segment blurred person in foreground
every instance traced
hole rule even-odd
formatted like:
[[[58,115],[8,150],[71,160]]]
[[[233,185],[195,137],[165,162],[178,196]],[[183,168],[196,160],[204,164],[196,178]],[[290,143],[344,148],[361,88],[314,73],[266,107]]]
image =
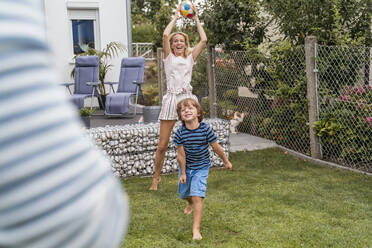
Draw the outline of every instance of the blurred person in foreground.
[[[94,147],[85,134],[73,106],[69,103],[62,87],[57,84],[56,74],[51,67],[51,60],[46,40],[44,18],[39,0],[1,0],[0,5],[0,212],[0,247],[58,247],[81,248],[88,247],[107,248],[119,246],[127,226],[129,211],[127,197],[123,192],[119,183],[113,176],[110,167],[110,162]]]

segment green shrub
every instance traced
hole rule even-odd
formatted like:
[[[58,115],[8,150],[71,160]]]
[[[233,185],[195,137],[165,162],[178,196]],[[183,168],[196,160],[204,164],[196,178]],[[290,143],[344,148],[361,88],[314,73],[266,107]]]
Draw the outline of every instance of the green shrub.
[[[342,128],[341,124],[337,122],[336,118],[329,116],[326,117],[316,122],[315,122],[313,126],[313,128],[316,132],[317,136],[327,138],[333,143],[334,143],[334,138]]]
[[[132,32],[132,36],[133,42],[153,42],[154,38],[157,34],[156,33],[154,24],[150,24],[146,23],[147,24],[133,25]]]
[[[146,84],[157,84],[158,77],[157,76],[158,68],[156,63],[152,62],[148,63],[145,63],[149,65],[148,68],[145,69],[145,77],[144,82],[145,80]]]
[[[192,76],[191,85],[193,88],[193,94],[197,96],[199,100],[209,95],[207,66],[207,54],[205,51],[198,57],[197,62],[193,67],[193,71]]]
[[[238,90],[236,89],[229,89],[224,92],[224,99],[225,99],[234,103],[235,104],[237,103],[238,95]]]
[[[210,117],[210,112],[209,97],[203,97],[201,100],[201,105],[203,112],[204,117],[206,118]]]
[[[321,139],[323,151],[323,157],[327,159],[335,160],[340,163],[349,165],[353,165],[358,168],[369,166],[369,170],[372,171],[371,165],[372,159],[372,87],[365,85],[366,86],[354,87],[344,86],[342,93],[338,98],[333,100],[326,106],[322,110],[320,119],[313,127],[317,134]]]
[[[159,98],[159,93],[157,85],[153,84],[146,84],[142,89],[144,99],[140,99],[139,103],[144,105],[147,106],[155,106],[160,105]]]
[[[79,110],[80,116],[90,116],[95,112],[96,108],[93,108],[91,109],[87,107],[84,107]]]

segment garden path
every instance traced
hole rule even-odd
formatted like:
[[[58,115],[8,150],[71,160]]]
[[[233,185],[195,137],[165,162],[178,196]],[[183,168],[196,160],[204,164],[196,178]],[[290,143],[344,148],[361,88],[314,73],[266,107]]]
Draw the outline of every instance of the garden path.
[[[258,137],[244,133],[240,133],[236,134],[230,134],[230,152],[242,151],[246,150],[248,151],[264,149],[277,146],[275,142],[259,137]]]

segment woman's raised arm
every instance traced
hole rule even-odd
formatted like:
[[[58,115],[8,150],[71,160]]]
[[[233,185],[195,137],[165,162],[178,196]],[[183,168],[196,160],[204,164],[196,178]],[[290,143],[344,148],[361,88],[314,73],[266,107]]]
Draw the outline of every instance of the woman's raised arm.
[[[176,23],[176,22],[180,17],[180,9],[181,5],[179,5],[170,23],[168,24],[163,33],[163,44],[164,58],[168,58],[167,57],[171,51],[169,37],[173,28]]]
[[[198,12],[196,8],[195,9],[195,14],[193,18],[196,24],[198,32],[200,36],[200,40],[199,42],[194,48],[192,52],[193,58],[195,62],[197,58],[205,47],[206,46],[207,38],[207,37],[203,28],[199,20],[198,16]]]

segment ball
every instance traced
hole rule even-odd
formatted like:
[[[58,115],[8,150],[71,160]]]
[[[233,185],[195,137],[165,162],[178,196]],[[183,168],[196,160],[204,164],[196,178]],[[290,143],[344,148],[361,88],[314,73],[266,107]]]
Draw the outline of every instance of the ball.
[[[181,15],[187,18],[192,18],[194,16],[195,12],[195,8],[192,2],[190,1],[184,1],[181,3],[181,7],[180,11]]]

